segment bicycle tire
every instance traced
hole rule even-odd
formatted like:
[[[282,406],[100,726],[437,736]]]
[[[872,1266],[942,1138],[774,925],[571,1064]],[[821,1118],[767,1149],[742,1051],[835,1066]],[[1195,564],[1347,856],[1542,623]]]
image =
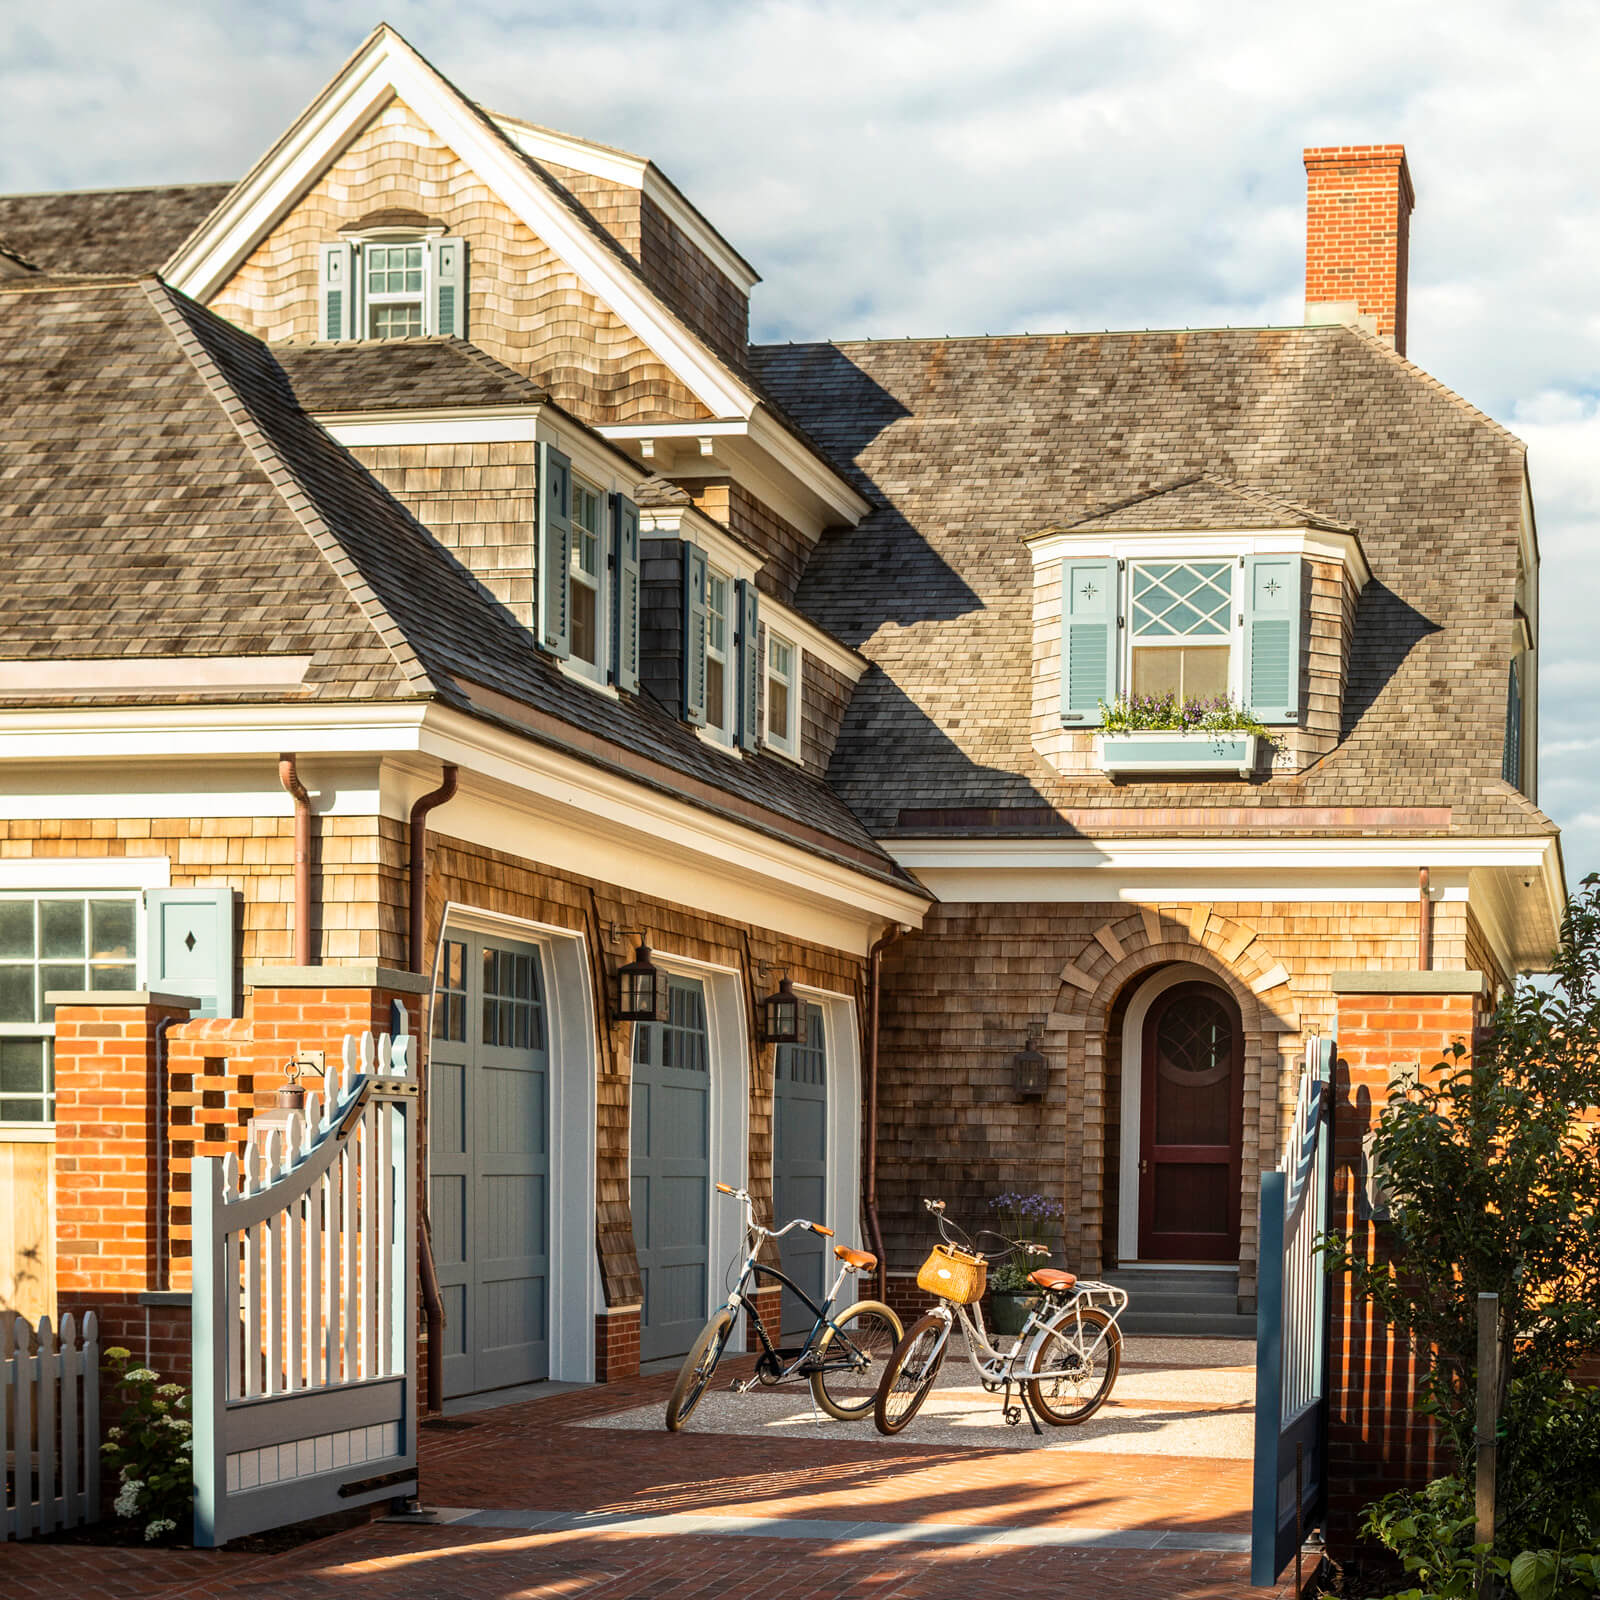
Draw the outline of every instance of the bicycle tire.
[[[697,1336],[684,1360],[666,1407],[665,1424],[668,1431],[679,1431],[698,1405],[720,1361],[734,1322],[734,1315],[725,1306],[712,1316]]]
[[[874,1401],[875,1424],[881,1433],[892,1435],[901,1432],[915,1417],[935,1383],[948,1347],[947,1324],[940,1314],[929,1312],[914,1323],[894,1352],[880,1382]],[[902,1388],[901,1377],[910,1368],[909,1382]]]
[[[1106,1402],[1119,1372],[1122,1343],[1120,1329],[1104,1311],[1090,1305],[1066,1310],[1037,1336],[1028,1354],[1027,1377],[1029,1398],[1035,1412],[1057,1426],[1084,1422]]]
[[[870,1359],[863,1371],[813,1370],[809,1382],[816,1405],[831,1416],[842,1421],[859,1420],[873,1411],[881,1369],[886,1366],[904,1335],[903,1325],[890,1307],[875,1300],[861,1300],[844,1309],[824,1331],[814,1352],[818,1362],[825,1362],[837,1329]]]

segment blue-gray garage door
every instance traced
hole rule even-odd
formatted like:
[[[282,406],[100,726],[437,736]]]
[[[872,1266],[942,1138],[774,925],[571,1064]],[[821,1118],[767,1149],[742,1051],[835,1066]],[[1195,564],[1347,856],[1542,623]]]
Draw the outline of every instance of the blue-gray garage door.
[[[775,1226],[781,1226],[797,1216],[841,1228],[850,1220],[826,1217],[827,1173],[827,1067],[823,1010],[818,1004],[806,1005],[807,1035],[804,1043],[779,1046],[775,1052],[774,1167],[773,1171]],[[829,1255],[822,1237],[798,1229],[780,1240],[781,1265],[786,1274],[819,1303],[825,1288]],[[815,1319],[802,1302],[787,1289],[783,1291],[783,1331],[807,1332]]]
[[[642,1283],[640,1354],[647,1361],[685,1353],[708,1316],[710,1058],[704,988],[699,981],[671,978],[669,1021],[636,1025],[633,1060],[631,1118],[631,1197],[634,1235]]]
[[[536,1381],[548,1376],[548,1040],[540,957],[533,947],[466,936],[444,940],[441,981],[435,1004],[429,1074],[429,1197],[435,1259],[445,1311],[444,1391],[448,1397]]]

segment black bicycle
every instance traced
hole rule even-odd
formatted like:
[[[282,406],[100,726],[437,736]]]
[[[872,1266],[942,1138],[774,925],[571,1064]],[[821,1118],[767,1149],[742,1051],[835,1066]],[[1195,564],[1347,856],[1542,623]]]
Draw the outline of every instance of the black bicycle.
[[[686,1356],[666,1408],[666,1429],[679,1431],[701,1400],[725,1351],[741,1308],[748,1312],[760,1348],[753,1377],[732,1387],[738,1392],[803,1378],[808,1380],[817,1406],[838,1420],[858,1420],[872,1414],[881,1373],[904,1333],[900,1320],[889,1307],[875,1300],[855,1301],[836,1316],[831,1311],[848,1273],[872,1270],[878,1264],[874,1255],[837,1244],[833,1249],[841,1268],[821,1305],[783,1272],[756,1259],[763,1244],[798,1228],[831,1238],[834,1230],[806,1219],[794,1219],[775,1232],[758,1224],[749,1192],[718,1183],[717,1192],[740,1199],[745,1209],[744,1265],[726,1302],[709,1319]],[[802,1345],[788,1348],[775,1343],[748,1292],[752,1284],[764,1280],[785,1287],[802,1301],[815,1320]]]

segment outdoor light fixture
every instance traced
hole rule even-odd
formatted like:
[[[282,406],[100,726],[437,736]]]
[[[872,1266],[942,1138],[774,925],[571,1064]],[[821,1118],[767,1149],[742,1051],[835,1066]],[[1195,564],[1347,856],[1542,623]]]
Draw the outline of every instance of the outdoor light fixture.
[[[653,964],[648,944],[641,943],[637,949],[636,959],[619,967],[617,975],[617,1019],[625,1021],[663,1022],[668,1019],[669,993],[666,975]]]
[[[1013,1086],[1017,1099],[1043,1099],[1048,1085],[1048,1069],[1046,1058],[1036,1047],[1036,1041],[1030,1038],[1026,1048],[1016,1053],[1012,1059]]]
[[[796,1044],[804,1042],[806,1035],[804,1005],[800,997],[794,993],[790,980],[787,976],[780,980],[777,990],[761,1000],[762,1030],[762,1043],[779,1044]]]

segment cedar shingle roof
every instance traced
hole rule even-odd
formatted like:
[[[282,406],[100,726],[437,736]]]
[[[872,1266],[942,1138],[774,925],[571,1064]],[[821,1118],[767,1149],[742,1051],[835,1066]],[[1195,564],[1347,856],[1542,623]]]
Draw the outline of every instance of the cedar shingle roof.
[[[302,408],[315,415],[394,410],[484,406],[533,405],[549,400],[547,391],[466,341],[447,336],[403,340],[274,347],[274,356],[289,379]]]
[[[0,238],[45,272],[61,275],[133,274],[158,268],[231,190],[230,184],[203,184],[0,196]]]
[[[875,509],[859,528],[824,536],[802,581],[797,604],[875,663],[855,691],[829,774],[837,790],[880,837],[925,827],[900,827],[902,811],[1001,812],[1035,827],[1040,816],[1066,812],[1088,833],[1136,825],[1132,810],[1243,808],[1304,807],[1451,806],[1453,832],[1551,833],[1554,826],[1499,776],[1524,474],[1524,448],[1513,436],[1373,339],[1334,327],[877,342],[761,347],[752,352],[753,369]],[[1373,575],[1359,599],[1340,747],[1302,772],[1255,782],[1113,784],[1100,777],[1063,778],[1031,748],[1031,562],[1020,536],[1100,516],[1099,528],[1164,514],[1165,497],[1179,526],[1236,524],[1239,497],[1275,518],[1284,506],[1357,531]]]
[[[1121,500],[1045,531],[1093,531],[1109,533],[1156,530],[1279,530],[1310,527],[1346,532],[1354,531],[1303,506],[1293,505],[1251,486],[1229,483],[1210,474],[1193,474],[1151,489],[1141,490]]]
[[[470,714],[486,716],[646,784],[886,879],[906,881],[827,786],[776,757],[722,755],[669,712],[643,697],[606,698],[571,680],[534,647],[530,635],[395,499],[301,409],[285,371],[268,347],[152,278],[76,284],[37,278],[0,286],[0,389],[7,397],[7,425],[0,446],[0,659],[310,654],[304,697],[321,701],[435,698]],[[273,699],[279,694],[198,691],[183,699]],[[102,694],[26,700],[30,706],[95,703]],[[504,701],[488,710],[475,684],[490,686]]]

